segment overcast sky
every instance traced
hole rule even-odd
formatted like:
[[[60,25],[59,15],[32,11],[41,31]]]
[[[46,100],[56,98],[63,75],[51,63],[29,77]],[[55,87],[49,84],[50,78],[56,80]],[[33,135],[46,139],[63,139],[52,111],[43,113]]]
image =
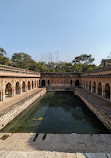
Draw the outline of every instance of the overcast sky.
[[[110,54],[111,48],[111,0],[0,0],[0,47],[5,49],[9,58],[15,52],[24,52],[32,56],[32,58],[38,61],[43,55],[49,52],[56,53],[58,50],[59,54],[60,60],[65,61],[73,61],[74,57],[80,55],[84,53],[91,54],[96,58],[96,64],[99,64],[102,58],[106,58]]]

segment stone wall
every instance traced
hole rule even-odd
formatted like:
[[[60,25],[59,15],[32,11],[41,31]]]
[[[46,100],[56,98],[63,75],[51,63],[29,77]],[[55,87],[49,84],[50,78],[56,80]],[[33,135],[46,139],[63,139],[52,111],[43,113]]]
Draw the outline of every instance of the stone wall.
[[[79,80],[79,74],[71,73],[42,73],[40,79],[40,84],[42,87],[46,87],[48,91],[49,90],[61,90],[74,89],[76,80]]]
[[[3,128],[11,121],[17,116],[31,104],[38,98],[46,93],[46,88],[41,89],[40,91],[38,91],[32,95],[29,96],[31,97],[27,97],[19,102],[13,105],[5,110],[1,113],[0,114],[0,130]]]
[[[93,104],[91,101],[90,103],[90,99],[88,95],[86,95],[86,98],[84,94],[80,92],[80,90],[75,89],[74,93],[78,95],[83,101],[87,106],[97,117],[104,125],[105,126],[111,131],[111,115],[110,111],[105,110],[98,105],[97,104],[96,102],[95,104],[93,100]],[[107,102],[106,103],[107,105]]]

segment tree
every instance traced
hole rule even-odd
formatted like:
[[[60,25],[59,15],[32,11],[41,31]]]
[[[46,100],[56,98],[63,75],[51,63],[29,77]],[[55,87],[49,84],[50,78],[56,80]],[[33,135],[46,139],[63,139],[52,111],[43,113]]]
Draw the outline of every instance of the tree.
[[[87,55],[88,54],[82,54],[79,56],[75,57],[73,61],[71,62],[74,64],[73,67],[73,71],[76,72],[80,73],[83,72],[89,71],[93,69],[97,68],[97,66],[93,64],[92,64],[95,59],[93,58],[91,54]]]
[[[6,56],[6,51],[2,48],[0,48],[0,55],[4,56],[5,54]]]
[[[0,64],[5,65],[9,65],[10,61],[10,59],[9,58],[4,55],[6,55],[6,51],[2,48],[0,48]]]
[[[84,54],[81,55],[76,57],[75,57],[73,61],[71,62],[76,63],[80,63],[88,65],[92,63],[95,59],[93,58],[91,54],[90,55]]]
[[[30,55],[29,55],[25,53],[21,52],[19,53],[14,53],[12,57],[12,62],[18,63],[17,64],[17,66],[21,68],[29,69],[29,68],[32,63],[35,64],[35,61],[32,59]]]

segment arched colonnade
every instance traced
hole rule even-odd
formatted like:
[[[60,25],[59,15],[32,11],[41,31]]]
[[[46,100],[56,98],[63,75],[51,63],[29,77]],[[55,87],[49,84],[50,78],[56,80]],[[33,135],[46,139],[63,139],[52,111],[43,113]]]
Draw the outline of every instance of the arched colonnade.
[[[84,78],[80,80],[81,84],[81,87],[89,91],[98,95],[104,96],[103,97],[111,100],[111,84],[108,78],[103,79],[105,78],[88,79]]]
[[[34,79],[2,79],[3,85],[0,87],[3,87],[0,92],[0,101],[2,101],[6,98],[9,97],[13,97],[14,95],[18,95],[22,93],[23,92],[27,92],[29,90],[34,89],[39,87],[40,79],[36,79],[38,78]]]

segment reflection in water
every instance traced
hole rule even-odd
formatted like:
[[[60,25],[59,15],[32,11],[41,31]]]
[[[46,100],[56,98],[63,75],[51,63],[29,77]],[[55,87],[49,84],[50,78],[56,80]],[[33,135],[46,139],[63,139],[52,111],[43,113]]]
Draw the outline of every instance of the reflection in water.
[[[97,118],[87,107],[82,101],[79,97],[74,95],[73,92],[47,92],[47,94],[34,102],[32,105],[23,112],[8,125],[6,125],[8,126],[1,131],[4,132],[26,132],[47,133],[82,133],[86,134],[101,133],[109,133],[108,131],[103,125]],[[46,136],[47,135],[44,135],[44,140]]]

